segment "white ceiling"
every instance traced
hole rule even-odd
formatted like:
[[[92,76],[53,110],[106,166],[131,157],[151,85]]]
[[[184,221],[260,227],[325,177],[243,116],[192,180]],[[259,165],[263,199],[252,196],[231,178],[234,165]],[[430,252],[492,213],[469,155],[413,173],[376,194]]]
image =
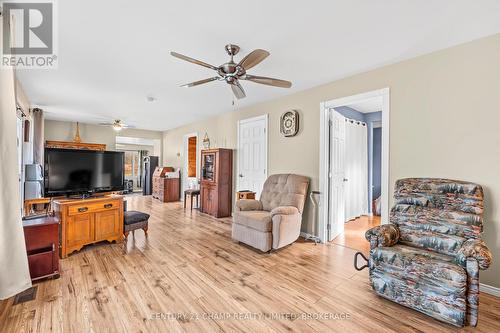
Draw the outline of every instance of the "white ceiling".
[[[309,88],[360,72],[500,32],[500,1],[443,0],[439,1],[404,0],[364,0],[296,1],[258,0],[250,1],[194,0],[172,1],[75,0],[58,2],[59,38],[59,68],[55,70],[40,70],[20,71],[19,77],[31,101],[45,110],[48,118],[92,123],[117,119],[144,129],[165,130],[218,114]],[[181,84],[214,76],[211,70],[170,57],[169,52],[173,50],[218,66],[228,60],[223,46],[229,42],[241,45],[240,58],[257,47],[269,50],[271,54],[264,62],[250,70],[251,74],[282,78],[294,82],[291,90],[243,82],[248,97],[232,105],[232,92],[226,84],[215,82],[192,88],[179,88]],[[147,102],[146,96],[155,96],[156,102]]]
[[[381,97],[373,97],[375,98],[370,98],[362,101],[346,105],[362,113],[369,113],[374,112],[381,111],[383,106],[383,98]]]

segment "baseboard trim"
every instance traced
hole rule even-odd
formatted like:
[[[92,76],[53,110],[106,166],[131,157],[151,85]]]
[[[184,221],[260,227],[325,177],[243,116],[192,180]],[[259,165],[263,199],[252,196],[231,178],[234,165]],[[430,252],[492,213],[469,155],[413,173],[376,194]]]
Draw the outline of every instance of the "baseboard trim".
[[[500,288],[491,286],[486,284],[480,283],[480,292],[486,293],[493,296],[500,297]]]

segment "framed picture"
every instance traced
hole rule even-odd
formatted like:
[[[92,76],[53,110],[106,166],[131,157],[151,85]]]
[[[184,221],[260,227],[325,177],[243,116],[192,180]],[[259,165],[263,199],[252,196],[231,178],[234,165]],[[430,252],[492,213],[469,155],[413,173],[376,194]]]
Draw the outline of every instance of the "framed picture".
[[[203,149],[209,149],[210,147],[210,140],[207,133],[206,132],[204,138],[202,142],[203,146]]]

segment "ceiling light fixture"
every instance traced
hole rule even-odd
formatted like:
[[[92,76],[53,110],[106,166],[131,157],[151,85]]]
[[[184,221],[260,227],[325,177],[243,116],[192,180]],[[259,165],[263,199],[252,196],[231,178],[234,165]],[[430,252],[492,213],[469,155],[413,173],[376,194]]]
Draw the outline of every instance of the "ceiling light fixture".
[[[133,128],[135,127],[130,125],[125,124],[120,120],[116,120],[113,122],[109,122],[101,123],[98,125],[104,126],[108,126],[112,128],[117,132],[121,131],[122,129]]]
[[[192,87],[208,83],[214,81],[224,81],[231,86],[234,96],[238,99],[243,99],[246,95],[239,81],[246,80],[261,84],[277,87],[286,88],[290,88],[293,84],[289,81],[267,77],[251,75],[246,72],[261,62],[271,54],[267,50],[257,49],[247,55],[237,63],[234,62],[234,57],[240,50],[239,46],[232,44],[228,44],[224,47],[230,57],[229,61],[217,67],[196,59],[174,52],[170,52],[171,55],[182,60],[215,70],[217,72],[217,76],[197,81],[182,85],[181,87]]]

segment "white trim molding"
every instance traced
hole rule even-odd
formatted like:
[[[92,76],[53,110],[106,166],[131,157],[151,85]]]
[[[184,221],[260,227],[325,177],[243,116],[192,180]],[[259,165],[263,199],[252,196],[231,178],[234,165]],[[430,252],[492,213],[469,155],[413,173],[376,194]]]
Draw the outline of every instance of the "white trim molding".
[[[389,223],[389,207],[390,169],[390,88],[381,89],[327,101],[320,103],[320,175],[319,179],[321,196],[319,203],[319,215],[318,236],[323,243],[328,241],[327,226],[329,215],[329,209],[328,205],[329,201],[329,148],[329,112],[331,108],[352,104],[356,102],[361,102],[376,97],[382,97],[382,155],[381,196],[382,200],[381,219],[381,224]]]
[[[480,292],[482,292],[493,296],[500,297],[500,288],[491,286],[486,284],[480,283]]]

